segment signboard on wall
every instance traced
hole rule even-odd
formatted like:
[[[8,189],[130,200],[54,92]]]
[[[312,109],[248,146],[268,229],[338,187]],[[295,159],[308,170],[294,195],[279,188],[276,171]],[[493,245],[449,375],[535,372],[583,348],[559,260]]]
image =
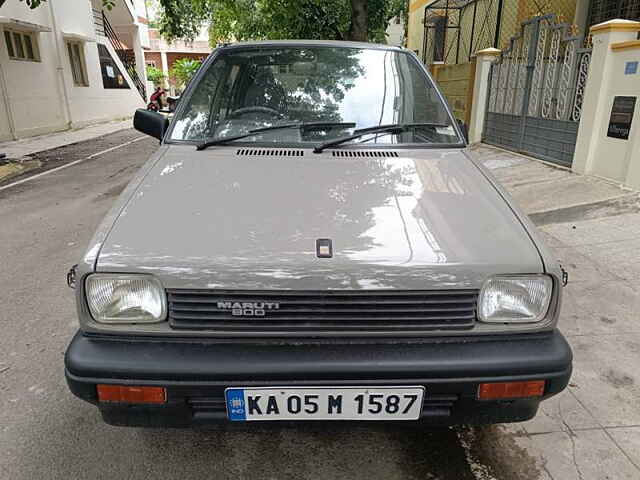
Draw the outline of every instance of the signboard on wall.
[[[607,134],[608,137],[628,140],[635,109],[636,97],[634,96],[615,96],[613,104]]]

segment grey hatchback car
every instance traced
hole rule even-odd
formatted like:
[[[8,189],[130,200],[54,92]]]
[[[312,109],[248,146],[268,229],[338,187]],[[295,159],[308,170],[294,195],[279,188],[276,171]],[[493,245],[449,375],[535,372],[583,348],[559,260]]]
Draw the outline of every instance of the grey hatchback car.
[[[188,86],[171,121],[156,112],[137,111],[134,127],[160,140],[160,148],[138,172],[98,228],[84,257],[70,273],[75,287],[80,328],[65,354],[66,378],[73,394],[97,406],[106,422],[114,425],[179,427],[250,421],[399,421],[432,424],[516,422],[533,418],[541,401],[565,389],[571,375],[572,353],[557,327],[561,301],[562,271],[522,212],[466,146],[465,133],[415,54],[396,47],[340,42],[283,41],[228,44],[215,49]]]

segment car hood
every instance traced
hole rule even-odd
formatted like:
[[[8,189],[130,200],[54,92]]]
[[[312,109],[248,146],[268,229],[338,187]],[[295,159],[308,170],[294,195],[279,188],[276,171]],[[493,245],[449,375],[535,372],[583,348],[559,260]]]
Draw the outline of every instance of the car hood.
[[[380,289],[478,288],[489,275],[500,273],[535,273],[544,271],[540,256],[529,235],[507,202],[462,150],[398,150],[383,158],[377,149],[369,156],[334,156],[347,150],[314,154],[309,151],[246,150],[221,146],[200,152],[188,145],[170,145],[129,198],[101,247],[96,266],[98,271],[153,273],[169,288],[312,289]],[[334,258],[317,258],[316,239],[332,239]]]

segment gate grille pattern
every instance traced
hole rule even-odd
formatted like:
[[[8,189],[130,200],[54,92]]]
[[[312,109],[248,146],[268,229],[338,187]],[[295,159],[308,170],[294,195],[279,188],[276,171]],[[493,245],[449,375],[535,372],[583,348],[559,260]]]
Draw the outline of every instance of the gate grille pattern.
[[[518,33],[521,21],[530,17],[552,13],[564,18],[573,19],[577,0],[445,0],[427,2],[422,20],[424,27],[422,51],[422,57],[425,64],[441,61],[449,65],[470,62],[475,52],[489,47],[504,48],[509,45],[509,39]]]
[[[522,23],[519,34],[511,38],[509,46],[492,66],[489,83],[489,93],[483,141],[567,166],[571,165],[577,134],[591,53],[590,49],[583,48],[583,37],[574,34],[568,24],[557,21],[556,16],[551,14],[534,18]]]

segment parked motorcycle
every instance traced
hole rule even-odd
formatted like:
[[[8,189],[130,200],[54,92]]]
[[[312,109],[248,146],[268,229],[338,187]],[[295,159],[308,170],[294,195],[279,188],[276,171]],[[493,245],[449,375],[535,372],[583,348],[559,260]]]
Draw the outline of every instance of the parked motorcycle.
[[[174,113],[177,107],[177,105],[180,99],[180,95],[176,95],[178,96],[167,96],[166,100],[167,100],[168,109],[170,113]]]
[[[157,87],[153,94],[150,97],[150,101],[147,106],[147,110],[153,111],[157,112],[161,110],[163,106],[162,101],[162,96],[166,94],[166,91],[160,87]]]

